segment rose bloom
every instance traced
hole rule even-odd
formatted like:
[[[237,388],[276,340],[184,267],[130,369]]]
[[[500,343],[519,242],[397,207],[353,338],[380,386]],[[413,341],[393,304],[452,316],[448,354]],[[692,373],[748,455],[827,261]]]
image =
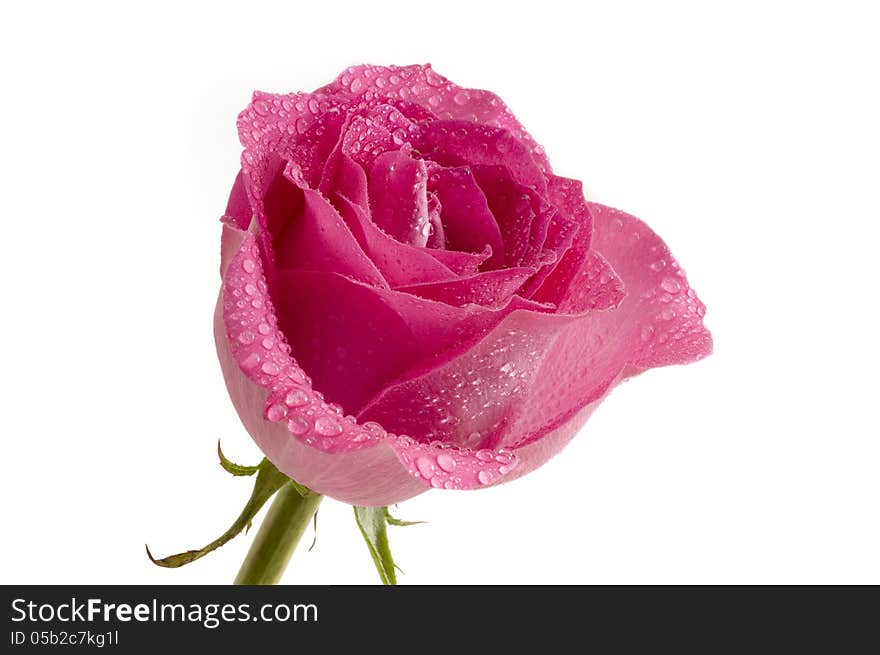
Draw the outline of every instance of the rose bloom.
[[[244,152],[223,220],[221,290],[214,323],[217,348],[229,394],[248,432],[276,468],[315,491],[355,505],[389,505],[430,489],[476,489],[514,479],[540,466],[564,447],[616,384],[651,367],[692,362],[710,353],[713,341],[701,322],[705,311],[663,241],[641,221],[620,211],[585,201],[580,181],[554,175],[544,153],[495,93],[458,87],[426,66],[356,66],[315,92],[277,95],[257,92],[237,121]]]

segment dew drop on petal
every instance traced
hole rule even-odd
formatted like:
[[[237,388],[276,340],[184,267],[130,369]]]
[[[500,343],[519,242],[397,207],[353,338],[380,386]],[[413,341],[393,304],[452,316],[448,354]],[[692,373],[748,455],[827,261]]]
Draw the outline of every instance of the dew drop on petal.
[[[336,436],[342,433],[343,429],[339,422],[334,418],[330,416],[319,416],[315,422],[315,431],[322,436],[331,437]]]
[[[256,338],[255,334],[249,330],[245,330],[238,334],[238,341],[243,344],[246,345],[253,343]]]
[[[266,414],[266,418],[270,421],[275,422],[279,421],[286,417],[287,411],[286,407],[279,403],[275,403],[268,407]]]
[[[494,460],[494,454],[491,450],[483,449],[476,452],[476,457],[480,460],[486,462]]]
[[[293,434],[299,436],[306,434],[310,428],[309,422],[304,418],[300,416],[293,416],[288,422],[288,430]]]
[[[364,423],[362,427],[368,431],[372,436],[376,438],[381,439],[385,438],[387,434],[384,428],[379,424],[375,422],[370,421]]]
[[[261,368],[262,372],[268,375],[277,375],[280,371],[279,366],[275,362],[271,361],[267,361],[263,363]]]
[[[485,470],[480,470],[477,476],[478,480],[481,484],[486,485],[490,484],[493,480],[493,476],[490,472]]]
[[[433,461],[426,456],[419,456],[416,461],[416,467],[423,478],[430,479],[435,473],[435,466]]]
[[[675,279],[671,277],[667,277],[662,281],[660,285],[663,290],[674,295],[680,291],[681,287],[680,283]]]
[[[443,470],[447,472],[451,472],[455,470],[456,466],[456,462],[453,457],[445,453],[442,453],[437,456],[437,465]]]
[[[285,397],[285,404],[291,407],[301,406],[307,404],[309,399],[307,393],[302,390],[291,390]]]
[[[253,369],[260,363],[261,359],[260,355],[255,352],[251,352],[242,362],[242,366],[247,369]]]

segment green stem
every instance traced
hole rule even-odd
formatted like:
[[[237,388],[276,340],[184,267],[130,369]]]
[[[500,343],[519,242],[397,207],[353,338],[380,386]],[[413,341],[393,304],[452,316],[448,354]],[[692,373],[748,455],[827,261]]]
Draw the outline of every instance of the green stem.
[[[306,528],[316,512],[322,499],[322,495],[311,492],[303,496],[293,484],[286,484],[278,492],[275,499],[262,523],[234,582],[239,585],[265,585],[276,584],[282,576],[293,553]]]

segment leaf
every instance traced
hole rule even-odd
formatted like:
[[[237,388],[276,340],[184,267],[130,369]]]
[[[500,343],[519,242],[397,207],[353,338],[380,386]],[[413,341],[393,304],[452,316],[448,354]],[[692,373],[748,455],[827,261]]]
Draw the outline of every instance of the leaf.
[[[240,465],[228,460],[222,451],[219,440],[218,439],[217,450],[222,468],[234,476],[250,476],[258,472],[260,465],[250,466]]]
[[[399,519],[391,515],[390,511],[387,506],[384,508],[385,514],[385,518],[386,522],[390,525],[399,526],[408,526],[427,523],[424,521],[407,521]]]
[[[269,498],[282,487],[287,484],[295,484],[298,492],[306,488],[295,483],[275,468],[265,457],[260,464],[256,466],[257,475],[251,496],[241,513],[229,529],[217,539],[200,549],[187,551],[159,559],[153,557],[148,547],[146,549],[148,556],[153,563],[159,566],[169,568],[176,568],[197,560],[228,542],[242,531],[250,527],[252,520]],[[221,453],[221,464],[224,459]]]
[[[390,550],[387,533],[387,525],[386,521],[387,507],[364,507],[354,506],[355,518],[366,543],[383,584],[388,585],[397,585],[395,566]]]

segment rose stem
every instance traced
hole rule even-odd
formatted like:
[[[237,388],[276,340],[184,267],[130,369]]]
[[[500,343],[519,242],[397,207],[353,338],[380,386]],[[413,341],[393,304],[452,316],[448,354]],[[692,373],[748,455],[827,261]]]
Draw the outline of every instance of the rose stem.
[[[287,484],[280,489],[262,523],[234,582],[238,585],[265,585],[276,584],[282,576],[299,541],[318,508],[323,496],[312,491],[303,497],[293,484]]]

